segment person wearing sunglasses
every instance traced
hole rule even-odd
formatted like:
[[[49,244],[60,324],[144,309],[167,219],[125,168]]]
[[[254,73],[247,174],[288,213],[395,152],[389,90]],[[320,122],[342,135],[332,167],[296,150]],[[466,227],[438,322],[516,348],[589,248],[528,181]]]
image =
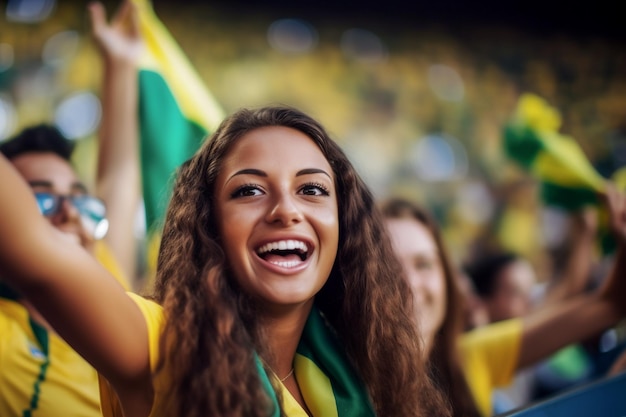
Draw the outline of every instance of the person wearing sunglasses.
[[[91,236],[95,239],[100,239],[104,237],[108,231],[109,223],[106,217],[106,207],[103,201],[98,198],[85,193],[81,193],[74,195],[61,195],[45,191],[36,191],[35,195],[38,206],[43,215],[49,218],[52,218],[63,211],[65,202],[67,202],[78,212],[82,226],[87,232]]]
[[[68,245],[79,245],[89,252],[116,277],[122,287],[130,291],[135,273],[136,243],[133,232],[140,195],[139,190],[138,130],[136,113],[137,99],[137,77],[136,58],[141,42],[133,25],[135,20],[130,5],[126,3],[109,25],[101,4],[90,5],[93,30],[104,68],[102,93],[103,115],[98,138],[98,163],[94,194],[90,192],[72,165],[73,142],[65,138],[53,125],[41,124],[26,128],[12,138],[0,144],[0,151],[13,165],[30,186],[43,216],[62,233]],[[37,310],[23,297],[3,282],[0,275],[0,417],[41,416],[64,416],[101,417],[97,372],[60,338]],[[33,252],[33,262],[38,258]]]
[[[106,205],[103,200],[89,193],[85,184],[79,180],[71,163],[71,155],[75,144],[64,137],[54,126],[43,124],[27,128],[14,137],[0,145],[0,150],[12,163],[31,186],[41,213],[59,229],[65,232],[69,239],[77,242],[92,252],[97,241],[105,237],[109,228]]]

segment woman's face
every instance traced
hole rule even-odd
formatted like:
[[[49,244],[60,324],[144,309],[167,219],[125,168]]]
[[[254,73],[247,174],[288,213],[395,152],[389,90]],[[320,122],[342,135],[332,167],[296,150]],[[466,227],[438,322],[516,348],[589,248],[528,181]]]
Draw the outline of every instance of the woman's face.
[[[291,128],[273,126],[256,129],[246,134],[235,143],[225,158],[216,182],[216,208],[217,222],[227,259],[234,276],[245,292],[271,306],[310,304],[329,276],[337,253],[339,228],[337,198],[333,171],[317,145],[303,133]]]
[[[407,218],[386,218],[386,224],[392,243],[394,251],[401,263],[413,293],[416,318],[420,332],[428,347],[434,336],[443,323],[445,316],[447,299],[444,272],[437,247],[433,237],[429,230],[421,223],[416,220]]]

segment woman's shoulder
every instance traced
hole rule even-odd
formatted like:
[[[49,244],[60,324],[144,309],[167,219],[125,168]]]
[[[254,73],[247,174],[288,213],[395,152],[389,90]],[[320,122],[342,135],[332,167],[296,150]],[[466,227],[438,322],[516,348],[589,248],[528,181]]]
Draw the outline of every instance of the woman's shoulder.
[[[160,329],[161,326],[163,325],[164,315],[162,306],[155,301],[147,297],[129,291],[127,293],[130,298],[135,302],[140,309],[143,315],[146,320],[150,330],[153,325]]]
[[[501,345],[507,341],[515,341],[521,338],[523,327],[522,319],[511,319],[485,325],[462,334],[459,341],[461,350],[473,350],[482,347],[487,347],[491,345]]]
[[[163,307],[155,301],[144,296],[131,292],[127,292],[128,296],[135,302],[141,311],[147,326],[149,342],[151,369],[155,370],[159,356],[159,341],[163,328],[165,319],[164,314]]]

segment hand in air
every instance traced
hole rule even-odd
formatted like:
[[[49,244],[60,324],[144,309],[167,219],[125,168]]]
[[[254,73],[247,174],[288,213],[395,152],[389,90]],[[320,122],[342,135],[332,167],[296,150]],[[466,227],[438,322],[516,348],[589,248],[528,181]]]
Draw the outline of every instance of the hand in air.
[[[129,62],[137,62],[139,56],[143,45],[139,29],[139,25],[136,7],[130,0],[126,0],[121,5],[119,9],[110,22],[107,22],[105,7],[99,2],[90,3],[88,8],[90,16],[92,32],[96,42],[102,53],[105,58],[113,60],[121,60]]]

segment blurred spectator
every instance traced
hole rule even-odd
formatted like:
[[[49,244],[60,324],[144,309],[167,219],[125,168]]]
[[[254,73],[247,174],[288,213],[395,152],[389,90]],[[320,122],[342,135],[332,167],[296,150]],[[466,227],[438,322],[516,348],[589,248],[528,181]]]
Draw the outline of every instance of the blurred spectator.
[[[95,37],[101,47],[105,75],[103,84],[104,115],[99,140],[99,156],[96,189],[101,199],[90,194],[70,163],[74,145],[52,126],[40,125],[28,128],[1,145],[0,149],[32,188],[41,212],[67,239],[67,245],[80,245],[95,256],[117,279],[124,288],[131,289],[134,273],[133,226],[138,200],[138,174],[136,109],[136,70],[133,59],[138,41],[132,29],[132,10],[127,3],[108,26],[101,4],[90,7]],[[0,281],[0,413],[3,417],[81,415],[79,416],[101,416],[97,373],[88,363],[62,340],[32,304]]]
[[[453,405],[455,416],[476,415],[488,416],[493,413],[492,394],[494,388],[505,386],[511,382],[515,372],[539,361],[566,345],[586,338],[615,324],[626,312],[620,299],[625,290],[620,278],[626,268],[626,263],[621,252],[626,244],[626,228],[623,217],[624,203],[622,197],[612,189],[607,192],[608,205],[611,211],[612,229],[620,241],[620,254],[616,259],[614,269],[601,289],[591,294],[580,295],[519,318],[506,320],[481,327],[460,336],[462,308],[458,300],[459,292],[453,268],[449,261],[436,224],[417,206],[405,200],[390,200],[382,207],[393,244],[413,290],[416,310],[416,319],[426,347],[430,353],[429,363],[435,378],[448,394]],[[457,348],[460,356],[457,360]]]

